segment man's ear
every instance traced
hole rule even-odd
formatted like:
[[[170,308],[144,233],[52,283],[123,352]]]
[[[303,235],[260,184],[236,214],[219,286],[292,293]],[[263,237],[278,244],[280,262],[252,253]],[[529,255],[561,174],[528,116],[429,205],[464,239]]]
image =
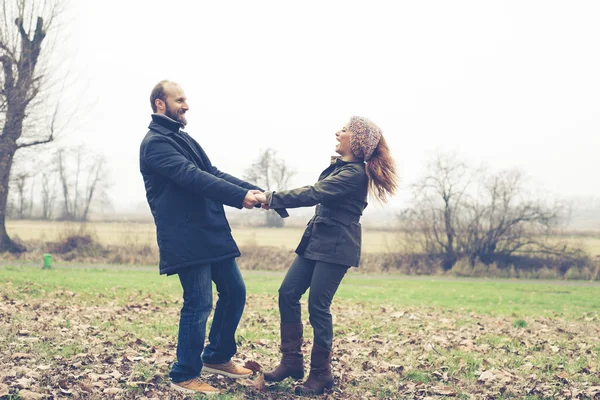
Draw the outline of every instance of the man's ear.
[[[166,109],[165,104],[165,102],[161,99],[155,99],[155,105],[157,109],[157,110],[161,110],[164,111]]]

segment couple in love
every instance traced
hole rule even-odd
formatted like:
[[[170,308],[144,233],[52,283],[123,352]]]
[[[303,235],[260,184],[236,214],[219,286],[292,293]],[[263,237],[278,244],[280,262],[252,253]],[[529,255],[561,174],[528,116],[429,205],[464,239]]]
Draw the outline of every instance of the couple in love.
[[[253,372],[230,361],[237,351],[235,335],[246,301],[245,283],[235,260],[241,254],[230,232],[223,205],[239,208],[261,207],[274,210],[283,218],[287,217],[287,208],[316,206],[314,215],[309,222],[296,250],[296,255],[279,289],[281,360],[263,375],[267,382],[277,382],[289,377],[299,380],[305,377],[304,355],[302,349],[304,328],[302,323],[300,299],[309,287],[308,311],[314,337],[308,378],[293,390],[298,395],[321,394],[334,383],[331,367],[333,342],[333,331],[330,305],[339,285],[350,267],[358,267],[361,253],[361,226],[359,222],[369,196],[383,202],[395,193],[398,181],[393,160],[380,128],[367,118],[353,116],[335,135],[338,141],[335,150],[337,154],[321,174],[316,183],[290,190],[266,192],[261,188],[219,170],[214,166],[201,146],[183,128],[187,125],[186,114],[189,109],[184,91],[177,83],[162,80],[153,88],[150,98],[152,112],[149,129],[140,146],[140,170],[144,181],[147,199],[155,221],[160,258],[160,274],[178,275],[183,291],[183,304],[180,314],[176,359],[170,371],[171,384],[174,389],[188,393],[216,394],[220,391],[200,379],[201,371],[236,378],[249,377]],[[206,324],[213,307],[212,281],[215,285],[218,295],[206,346]]]

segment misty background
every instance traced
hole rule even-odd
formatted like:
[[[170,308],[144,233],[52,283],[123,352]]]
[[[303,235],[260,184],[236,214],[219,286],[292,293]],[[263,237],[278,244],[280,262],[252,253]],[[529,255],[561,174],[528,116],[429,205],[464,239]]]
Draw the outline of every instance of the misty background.
[[[212,161],[221,170],[240,177],[264,148],[272,148],[297,173],[290,179],[291,188],[314,183],[334,152],[334,134],[353,114],[368,117],[381,127],[398,166],[402,190],[386,207],[373,203],[365,211],[365,218],[385,218],[406,204],[410,186],[426,173],[426,165],[436,153],[454,153],[474,167],[484,164],[493,170],[518,168],[527,175],[529,186],[537,192],[563,198],[573,203],[572,225],[588,229],[600,227],[600,190],[598,150],[600,146],[600,56],[598,52],[600,4],[594,1],[410,2],[308,1],[296,4],[284,2],[114,1],[93,2],[72,0],[61,18],[61,38],[51,53],[62,69],[68,70],[70,83],[61,102],[77,105],[77,112],[56,142],[57,146],[82,144],[105,156],[109,179],[108,200],[94,207],[94,215],[113,217],[150,217],[138,163],[138,149],[150,120],[149,92],[156,82],[168,78],[183,86],[190,104],[187,131],[204,147]]]

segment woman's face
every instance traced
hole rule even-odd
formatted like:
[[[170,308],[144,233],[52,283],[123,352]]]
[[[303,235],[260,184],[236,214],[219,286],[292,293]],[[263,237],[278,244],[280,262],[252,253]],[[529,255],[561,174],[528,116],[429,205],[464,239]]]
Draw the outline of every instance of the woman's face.
[[[335,151],[342,156],[352,156],[352,152],[350,144],[350,138],[349,121],[343,128],[336,133],[336,138],[338,142],[335,148]]]

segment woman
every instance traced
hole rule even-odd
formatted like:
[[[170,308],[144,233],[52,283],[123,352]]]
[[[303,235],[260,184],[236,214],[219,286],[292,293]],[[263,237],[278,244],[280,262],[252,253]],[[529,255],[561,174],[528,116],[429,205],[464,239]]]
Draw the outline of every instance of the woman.
[[[341,156],[332,158],[331,166],[325,169],[314,186],[307,186],[292,190],[265,193],[255,195],[265,208],[284,208],[307,207],[317,205],[315,214],[309,222],[296,251],[297,255],[290,267],[279,289],[280,328],[282,357],[279,365],[272,371],[264,373],[265,381],[277,382],[289,377],[300,379],[304,377],[303,355],[301,349],[303,337],[300,298],[310,286],[308,305],[314,336],[314,343],[311,354],[310,375],[303,385],[295,387],[295,393],[304,395],[321,394],[334,385],[330,366],[333,335],[330,305],[340,283],[350,266],[359,266],[361,247],[361,227],[359,221],[367,202],[368,192],[382,203],[395,193],[397,186],[397,177],[393,161],[380,129],[371,120],[354,116],[336,135],[338,142],[335,150]]]

